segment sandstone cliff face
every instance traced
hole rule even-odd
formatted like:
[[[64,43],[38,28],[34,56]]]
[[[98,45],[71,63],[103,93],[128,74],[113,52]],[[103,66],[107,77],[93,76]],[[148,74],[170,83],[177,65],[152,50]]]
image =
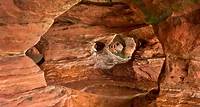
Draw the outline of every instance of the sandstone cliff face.
[[[190,7],[185,7],[184,12],[175,12],[167,19],[156,26],[146,25],[144,22],[144,16],[139,9],[130,3],[130,1],[114,0],[112,2],[105,0],[84,0],[80,2],[79,0],[0,0],[0,30],[1,34],[0,39],[0,106],[5,107],[13,107],[17,106],[22,107],[45,107],[49,106],[68,107],[142,107],[183,106],[187,107],[199,106],[200,101],[199,96],[199,77],[200,79],[199,46],[200,28],[199,23],[200,13],[198,4]]]
[[[1,34],[4,34],[0,37],[1,42],[1,46],[0,50],[2,54],[7,53],[18,52],[24,52],[29,48],[38,42],[40,38],[48,29],[53,23],[53,19],[64,12],[72,6],[78,2],[78,1],[74,0],[72,1],[68,0],[64,1],[64,0],[54,2],[52,1],[45,1],[47,0],[40,1],[36,0],[34,1],[14,0],[2,0],[0,1],[1,7],[0,5],[1,21],[0,19],[1,26],[0,30]]]
[[[199,30],[200,29],[199,22],[199,16],[200,11],[199,9],[188,13],[176,16],[173,16],[169,18],[164,22],[159,25],[159,37],[161,42],[163,46],[164,51],[166,55],[165,68],[161,81],[161,86],[163,89],[163,93],[166,93],[169,86],[173,89],[176,90],[174,95],[177,99],[176,101],[172,101],[170,100],[171,96],[167,96],[163,95],[170,101],[166,101],[164,102],[176,103],[174,104],[180,103],[179,106],[199,106],[199,101],[198,96],[199,92],[199,79],[200,81],[199,74],[199,43],[198,45],[200,35]],[[194,99],[198,99],[196,103]],[[185,100],[188,99],[190,100]]]
[[[33,106],[35,101],[36,105],[34,106],[45,106],[54,105],[61,101],[62,96],[56,96],[59,92],[59,88],[56,88],[55,91],[56,95],[49,93],[49,98],[45,91],[49,89],[43,88],[47,86],[44,76],[44,72],[28,57],[25,54],[26,51],[33,46],[39,41],[41,36],[46,32],[53,23],[54,18],[61,14],[74,5],[80,1],[65,1],[63,0],[54,2],[46,0],[40,1],[42,0],[27,0],[29,1],[21,0],[0,0],[0,25],[1,23],[0,30],[1,35],[0,38],[0,76],[0,106],[10,107],[17,106]],[[41,102],[43,101],[36,98],[40,98],[42,99],[47,98],[47,103]],[[30,96],[30,102],[24,102],[28,96]],[[33,90],[37,88],[42,88],[39,90]],[[32,100],[32,96],[37,99]],[[39,97],[37,97],[37,93],[39,93]],[[52,104],[50,99],[53,99]],[[29,93],[23,93],[27,91]]]

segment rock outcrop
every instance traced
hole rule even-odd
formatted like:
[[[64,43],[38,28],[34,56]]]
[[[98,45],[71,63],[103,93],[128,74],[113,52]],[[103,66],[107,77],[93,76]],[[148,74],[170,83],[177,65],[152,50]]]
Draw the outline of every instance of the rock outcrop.
[[[30,106],[35,101],[39,101],[37,106],[44,106],[41,101],[37,99],[37,96],[34,97],[28,105],[23,102],[23,98],[13,98],[16,96],[22,96],[26,97],[31,95],[30,93],[36,94],[39,93],[39,94],[43,93],[45,95],[39,97],[42,99],[46,97],[45,93],[45,89],[43,88],[39,91],[35,90],[36,88],[45,87],[47,86],[46,81],[44,77],[44,73],[30,58],[25,55],[25,52],[39,41],[41,36],[46,32],[53,23],[55,18],[79,2],[78,0],[62,0],[58,1],[38,0],[0,0],[0,34],[1,32],[0,41],[0,98],[0,106],[10,107],[11,106]],[[63,98],[60,96],[54,96],[50,92],[49,96],[52,96],[52,100],[59,100],[60,101],[58,97]],[[51,104],[49,99],[47,99],[48,103],[49,107]],[[25,92],[31,92],[28,94],[24,96]],[[56,94],[59,94],[59,92],[55,91]],[[54,90],[60,90],[58,88]]]
[[[50,106],[67,107],[142,107],[183,106],[187,107],[200,106],[199,86],[200,78],[200,60],[199,51],[200,28],[199,24],[200,13],[198,1],[192,0],[192,5],[187,6],[183,5],[183,11],[174,11],[171,16],[167,13],[161,15],[169,15],[168,19],[164,16],[158,20],[152,17],[147,21],[145,14],[136,6],[138,2],[135,4],[129,0],[53,0],[1,0],[0,3],[0,101],[0,107],[46,107]],[[151,1],[147,0],[143,0],[148,9],[153,7],[153,9],[160,8],[155,14],[160,14],[160,10],[164,9],[171,3],[167,1],[162,5],[162,1],[158,0]],[[165,20],[156,25],[157,22],[164,18]],[[148,25],[145,23],[150,23],[155,25]]]
[[[161,94],[161,98],[164,103],[159,104],[162,105],[168,105],[172,106],[176,105],[188,107],[189,106],[199,106],[199,91],[200,83],[199,85],[200,80],[199,75],[199,51],[199,45],[200,31],[199,33],[200,25],[199,20],[200,10],[198,9],[181,15],[173,16],[169,18],[165,21],[159,25],[159,40],[161,41],[166,57],[164,69],[160,82],[161,86]],[[177,101],[171,101],[172,97],[176,97]],[[171,93],[173,93],[173,95],[169,96],[167,96]],[[169,100],[164,101],[165,98]],[[171,90],[172,91],[168,91],[166,90]]]

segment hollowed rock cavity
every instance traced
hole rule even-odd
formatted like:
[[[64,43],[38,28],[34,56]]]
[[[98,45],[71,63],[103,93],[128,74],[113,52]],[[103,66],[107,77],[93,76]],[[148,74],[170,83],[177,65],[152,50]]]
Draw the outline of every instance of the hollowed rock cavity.
[[[43,71],[44,71],[46,80],[48,85],[59,85],[78,91],[74,96],[78,96],[77,100],[72,101],[73,104],[85,107],[92,105],[96,107],[112,107],[120,106],[118,107],[147,106],[153,102],[158,94],[148,94],[152,90],[158,90],[157,84],[156,82],[158,77],[164,60],[163,55],[162,48],[160,44],[152,31],[153,30],[152,26],[146,26],[142,27],[138,26],[138,23],[128,24],[123,24],[130,18],[129,20],[136,20],[132,17],[129,16],[133,13],[126,13],[129,9],[123,4],[115,4],[111,6],[104,6],[92,4],[88,5],[84,4],[79,4],[68,11],[56,19],[56,21],[46,34],[42,37],[40,41],[36,46],[37,48],[44,57],[45,61],[40,66]],[[139,44],[140,40],[146,41],[146,45],[140,48]],[[120,13],[115,13],[119,9],[123,11]],[[147,30],[140,35],[139,31]],[[100,106],[96,104],[96,101],[101,102]],[[110,13],[110,17],[103,16]],[[99,11],[97,16],[95,11]],[[147,98],[151,95],[152,99]],[[139,104],[134,102],[143,102]],[[82,9],[82,13],[78,11]],[[108,20],[112,20],[112,22],[106,21]],[[124,16],[125,14],[130,14],[126,16]],[[84,95],[80,94],[77,93],[83,93]],[[119,20],[113,20],[117,18]],[[89,98],[85,96],[91,96]],[[81,100],[78,98],[81,97]]]

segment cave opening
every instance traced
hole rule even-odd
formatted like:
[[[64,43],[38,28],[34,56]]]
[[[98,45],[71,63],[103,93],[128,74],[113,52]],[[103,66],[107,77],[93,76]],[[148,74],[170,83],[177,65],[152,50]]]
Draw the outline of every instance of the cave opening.
[[[137,26],[142,24],[139,22],[131,23],[136,19],[130,19],[131,12],[127,13],[125,12],[130,9],[123,4],[116,4],[104,6],[94,4],[88,5],[83,3],[76,6],[71,9],[57,18],[54,23],[48,31],[43,35],[38,43],[33,47],[26,52],[26,55],[32,58],[40,67],[45,73],[45,78],[48,85],[59,85],[78,90],[84,90],[85,92],[92,93],[97,95],[102,94],[106,96],[110,96],[118,98],[125,96],[129,97],[133,97],[143,96],[142,98],[149,96],[151,96],[153,101],[154,100],[153,96],[157,96],[157,93],[150,95],[151,91],[156,90],[157,85],[156,81],[159,74],[159,70],[162,65],[163,61],[163,57],[156,58],[155,56],[163,54],[162,52],[162,48],[156,37],[151,37],[147,43],[145,38],[138,41],[143,43],[134,53],[130,61],[121,64],[117,64],[109,70],[93,69],[92,68],[84,65],[94,66],[87,61],[83,61],[90,55],[91,47],[90,41],[96,38],[100,38],[106,35],[105,38],[112,33],[118,33],[123,35],[127,35],[131,36],[131,31],[138,28],[142,30],[146,30],[151,32],[152,26]],[[96,40],[94,48],[95,48],[97,52],[101,52],[106,46],[107,44]],[[106,11],[100,11],[99,15],[91,15],[96,14],[95,10],[101,10],[103,9]],[[78,10],[82,9],[84,14],[88,13],[87,15],[81,15]],[[120,47],[120,42],[115,42],[117,43],[114,48]],[[123,11],[120,13],[115,13],[119,10]],[[152,55],[156,60],[151,60]],[[102,72],[110,72],[109,75]],[[118,18],[113,22],[110,20]],[[140,81],[145,79],[146,83]],[[156,75],[152,72],[152,71],[156,71]],[[129,46],[123,45],[124,48]],[[150,59],[147,63],[146,59]],[[90,10],[94,10],[94,13],[91,11]],[[127,18],[123,19],[122,16]],[[112,89],[116,90],[115,93]],[[154,49],[160,49],[158,51]],[[158,67],[155,70],[154,67]],[[147,67],[147,70],[143,69]],[[147,34],[141,35],[143,36]]]

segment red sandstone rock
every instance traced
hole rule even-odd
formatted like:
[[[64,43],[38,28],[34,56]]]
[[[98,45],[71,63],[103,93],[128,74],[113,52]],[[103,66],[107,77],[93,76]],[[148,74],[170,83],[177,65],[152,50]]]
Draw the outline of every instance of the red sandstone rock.
[[[39,40],[42,35],[46,32],[53,22],[53,20],[46,20],[46,21],[35,23],[30,23],[19,25],[21,24],[10,24],[2,26],[0,26],[0,32],[2,35],[0,37],[0,53],[4,53],[5,54],[11,52],[20,52],[25,53],[26,50],[36,44]]]
[[[193,79],[193,83],[195,79],[196,80],[200,80],[200,61],[196,60],[191,60],[189,64],[189,66],[188,70],[189,76],[187,77],[194,77],[192,78],[188,78],[191,79],[187,82],[191,82]],[[198,81],[196,81],[196,82],[197,82]]]
[[[150,82],[157,78],[159,72],[152,72],[152,76],[156,77],[149,81],[135,81],[136,76],[134,74],[132,64],[128,63],[116,65],[112,70],[108,70],[96,69],[92,63],[88,59],[91,54],[91,49],[94,48],[92,43],[96,40],[104,43],[104,40],[107,39],[110,41],[110,39],[112,32],[121,33],[125,31],[128,33],[130,30],[126,28],[112,28],[112,26],[101,26],[105,24],[105,23],[102,19],[95,16],[102,16],[101,12],[103,13],[107,11],[107,8],[105,7],[90,5],[91,6],[83,5],[78,5],[61,16],[62,17],[57,18],[55,23],[46,34],[42,39],[42,40],[37,46],[44,53],[45,63],[42,64],[41,68],[44,70],[46,79],[49,84],[63,85],[69,88],[76,89],[78,94],[72,94],[76,97],[69,100],[71,101],[66,101],[66,105],[71,106],[77,107],[81,106],[86,107],[91,106],[98,107],[123,106],[128,107],[132,105],[137,106],[143,106],[148,104],[148,100],[143,97],[138,97],[132,100],[130,96],[126,98],[122,97],[124,96],[131,95],[136,92],[137,88],[141,95],[144,95],[142,91],[146,90],[147,91],[153,88],[157,88],[156,82]],[[89,14],[88,10],[96,10],[100,8],[102,8],[98,15]],[[89,16],[92,15],[91,19],[87,18],[87,16],[80,14],[79,8],[81,8],[84,13],[84,9]],[[98,19],[104,23],[95,23],[92,27],[91,24],[94,20],[98,20]],[[105,59],[110,59],[106,57],[103,57],[95,61],[98,63]],[[114,20],[115,23],[118,24],[122,23],[125,19],[122,18],[120,22]],[[110,12],[115,11],[115,5],[111,8]],[[159,71],[162,60],[158,65]],[[128,64],[131,64],[130,69],[128,68]],[[137,103],[138,102],[137,98],[142,103]],[[151,34],[147,30],[147,34]],[[86,22],[84,19],[87,19],[87,24]],[[122,14],[120,12],[119,16]],[[113,19],[114,17],[109,18]],[[129,47],[129,45],[126,46]]]
[[[75,23],[81,23],[86,24],[92,26],[98,26],[96,25],[111,27],[130,27],[139,24],[143,24],[143,22],[139,20],[136,20],[139,18],[135,16],[135,12],[131,11],[131,10],[127,5],[123,4],[115,4],[111,6],[101,6],[89,4],[81,4],[79,5],[74,7],[64,14],[60,16],[58,20],[66,20],[67,22],[67,19]],[[82,12],[79,11],[81,10]]]
[[[52,25],[54,18],[66,11],[71,7],[79,2],[78,0],[63,0],[57,1],[39,0],[33,0],[29,1],[25,0],[1,0],[0,3],[0,34],[1,32],[0,41],[0,82],[0,106],[15,106],[19,105],[15,103],[15,101],[21,103],[20,97],[13,101],[7,100],[9,104],[4,105],[6,100],[5,99],[9,97],[12,98],[16,94],[20,95],[22,93],[26,91],[34,90],[35,88],[44,87],[46,86],[46,82],[44,76],[44,72],[40,70],[40,68],[29,58],[24,55],[27,49],[33,46],[38,42],[40,38],[49,28]],[[41,106],[45,105],[45,103],[39,103],[38,101],[36,105]],[[23,105],[24,106],[33,104],[34,102]],[[51,103],[48,98],[46,104]],[[52,98],[53,102],[56,102],[56,99]],[[35,89],[36,93],[39,91]]]
[[[45,60],[55,60],[62,59],[67,56],[73,58],[78,57],[86,57],[91,54],[89,53],[90,49],[90,44],[89,42],[93,41],[93,39],[103,36],[107,35],[110,33],[126,33],[132,29],[133,27],[130,26],[134,26],[138,23],[132,23],[130,24],[127,19],[133,20],[134,22],[134,18],[129,17],[129,15],[135,14],[131,12],[126,15],[123,15],[127,13],[125,12],[130,10],[126,5],[122,4],[118,4],[108,7],[110,6],[102,6],[81,4],[74,7],[56,19],[55,23],[51,29],[44,35],[44,37],[43,41],[46,41],[47,46],[45,47],[47,48],[44,53]],[[106,14],[108,14],[112,15],[108,17],[104,17],[108,15]],[[117,16],[118,20],[114,20]],[[106,21],[107,19],[112,20],[110,21]],[[118,12],[120,8],[121,12]],[[81,12],[79,11],[82,10]],[[124,27],[119,27],[122,26]],[[88,42],[83,42],[86,41]]]
[[[199,106],[199,100],[200,102],[199,95],[199,69],[199,39],[200,35],[199,30],[200,29],[199,22],[199,15],[200,10],[195,8],[191,8],[187,11],[182,12],[184,13],[178,14],[168,18],[167,20],[160,24],[159,25],[159,40],[160,40],[164,50],[165,54],[167,55],[166,60],[165,68],[165,72],[162,73],[161,80],[161,89],[160,96],[157,101],[159,106],[163,105],[166,106],[175,106],[188,107]],[[176,99],[177,100],[172,100],[172,99]]]
[[[84,92],[83,90],[79,91],[64,87],[58,86],[46,86],[48,87],[36,89],[31,91],[22,93],[23,94],[18,94],[12,97],[2,98],[4,99],[0,98],[0,103],[1,107],[12,107],[16,106],[21,107],[47,107],[51,106],[62,107],[89,107],[89,106],[94,107],[111,107],[109,106],[118,107],[122,107],[120,106],[127,107],[131,107],[132,105],[137,106],[146,106],[150,103],[144,102],[138,103],[138,104],[133,102],[144,101],[150,94],[150,92],[138,93],[137,90],[134,91],[130,93],[130,90],[135,90],[133,89],[127,89],[127,87],[116,87],[115,86],[116,90],[110,90],[105,88],[107,86],[102,86],[102,88],[104,87],[105,89],[102,90],[101,87],[97,87],[100,89],[96,89],[97,92],[102,93],[104,93],[102,95],[98,95],[93,93]],[[124,88],[126,91],[128,95],[124,94],[125,95],[118,95],[118,94],[123,92],[118,92],[117,88],[121,90]],[[94,91],[95,89],[92,90],[88,88],[87,91]],[[114,91],[116,91],[116,95],[111,95],[115,92]],[[105,94],[106,92],[107,90],[109,93]],[[108,91],[113,91],[111,92]]]
[[[37,43],[41,35],[44,34],[53,22],[53,19],[68,9],[79,1],[71,0],[59,0],[55,1],[39,0],[0,0],[0,33],[4,35],[0,37],[0,100],[0,106],[57,106],[84,107],[92,106],[96,107],[125,106],[147,106],[147,99],[155,97],[149,96],[143,93],[151,88],[157,86],[154,81],[152,84],[146,81],[138,82],[133,79],[144,78],[153,81],[157,80],[163,59],[160,59],[154,63],[154,59],[148,59],[149,63],[145,63],[144,59],[140,62],[136,60],[124,64],[116,65],[112,70],[104,71],[97,69],[90,69],[80,64],[88,64],[88,62],[77,63],[74,59],[80,59],[91,55],[84,51],[89,51],[84,40],[91,41],[92,38],[96,38],[99,33],[103,34],[108,33],[127,33],[133,28],[135,24],[139,24],[143,23],[143,14],[133,5],[130,6],[134,13],[125,5],[118,4],[108,7],[92,5],[85,3],[90,6],[83,5],[75,7],[62,18],[58,19],[55,24],[59,28],[54,28],[49,31],[46,37],[45,49],[41,49],[45,55],[47,60],[55,60],[50,63],[47,62],[44,69],[48,80],[52,84],[57,84],[76,89],[80,91],[52,86],[44,88],[35,89],[46,85],[43,74],[37,66],[28,57],[18,55],[24,55],[25,51]],[[165,69],[167,70],[162,79],[163,83],[160,88],[161,92],[160,96],[156,102],[158,106],[199,106],[199,35],[199,10],[195,11],[193,10],[200,8],[197,6],[186,8],[183,12],[175,13],[166,21],[159,25],[159,39],[164,47],[164,51],[167,56]],[[162,51],[158,52],[153,50],[161,49],[158,42],[157,45],[145,47],[137,53],[142,58],[150,58],[163,53]],[[146,36],[149,32],[143,29],[136,33],[141,37],[149,42],[148,45],[152,43],[149,39],[151,39],[151,34]],[[174,84],[174,87],[170,87],[164,83]],[[150,6],[151,1],[147,0],[146,4]],[[156,103],[151,103],[149,106],[156,106]],[[159,0],[152,3],[159,3]],[[84,47],[81,51],[79,47]],[[54,36],[47,37],[49,34]],[[125,64],[134,64],[130,66]],[[127,94],[124,99],[124,94]],[[117,27],[124,27],[122,28],[115,28]],[[64,50],[71,48],[71,50]],[[67,20],[65,18],[67,14]],[[63,32],[67,30],[69,32]],[[58,43],[53,46],[54,43]],[[166,89],[168,93],[165,93]],[[29,91],[24,93],[24,91]],[[62,26],[59,25],[68,25]]]
[[[1,0],[0,2],[1,4],[0,9],[1,17],[1,23],[6,25],[7,24],[19,24],[34,23],[38,23],[44,21],[46,20],[44,19],[53,19],[57,16],[61,14],[66,11],[74,5],[81,1],[77,0],[59,0],[55,1],[41,0],[33,0],[29,1],[19,0]]]
[[[0,97],[2,97],[8,95],[12,95],[23,92],[31,90],[35,88],[42,87],[46,86],[46,82],[44,78],[44,72],[40,70],[40,68],[29,58],[25,56],[15,56],[11,57],[7,56],[9,57],[1,57],[0,60]]]
[[[162,67],[164,60],[164,58],[156,58],[154,59],[138,60],[134,62],[133,63],[133,69],[135,73],[135,75],[138,80],[142,80],[146,79],[152,81],[157,81]]]
[[[150,24],[149,26],[146,26],[132,30],[129,34],[131,36],[132,36],[137,39],[140,39],[148,41],[151,39],[155,38],[155,34],[154,33],[153,28]]]
[[[172,83],[173,80],[176,83],[183,81],[184,79],[188,74],[188,69],[190,60],[197,59],[198,59],[199,54],[195,53],[199,50],[198,47],[198,43],[200,35],[199,36],[200,33],[198,33],[200,28],[199,24],[199,20],[196,19],[196,17],[199,17],[199,10],[196,10],[191,13],[186,14],[182,16],[172,17],[171,17],[167,20],[159,25],[159,39],[163,45],[163,47],[164,51],[167,56],[166,75],[165,74],[166,79],[165,83]]]
[[[64,87],[50,86],[46,86],[48,87],[40,88],[26,92],[19,94],[17,94],[11,97],[9,96],[4,98],[0,98],[0,103],[1,107],[17,107],[15,106],[22,107],[46,107],[53,106],[60,107],[64,107],[65,103],[65,99],[66,101],[70,95],[70,91],[68,92]]]
[[[68,9],[80,1],[76,0],[62,0],[54,2],[53,1],[43,0],[26,1],[22,0],[1,0],[0,3],[0,14],[1,16],[0,21],[1,25],[0,28],[0,33],[3,34],[0,38],[0,53],[17,52],[24,52],[29,48],[33,46],[38,42],[40,38],[49,28],[53,22],[53,19],[57,16],[64,12]]]

